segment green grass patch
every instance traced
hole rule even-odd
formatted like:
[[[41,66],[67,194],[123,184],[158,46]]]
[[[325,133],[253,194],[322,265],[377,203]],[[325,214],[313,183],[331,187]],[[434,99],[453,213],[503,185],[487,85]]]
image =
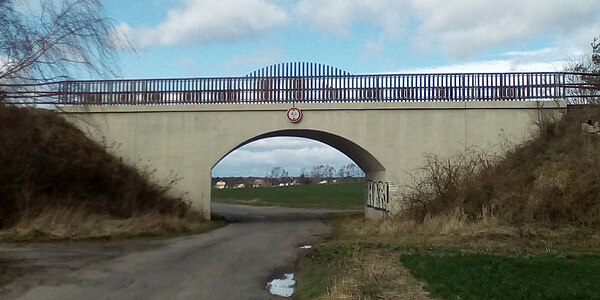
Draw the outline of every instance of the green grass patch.
[[[364,204],[363,196],[364,194],[364,185],[360,182],[354,182],[350,183],[324,184],[321,185],[313,184],[292,186],[276,187],[264,187],[232,189],[212,189],[212,200],[217,202],[243,204],[264,205],[272,205],[290,207],[331,208],[350,209],[358,209],[363,208]]]
[[[576,228],[539,231],[531,230],[528,234],[521,236],[499,227],[485,228],[480,224],[466,225],[461,229],[452,233],[437,233],[435,228],[392,220],[369,221],[358,215],[335,215],[327,221],[334,227],[329,239],[310,251],[298,261],[296,294],[302,296],[298,299],[316,299],[327,294],[328,299],[350,295],[363,299],[426,299],[422,285],[426,285],[426,292],[439,299],[600,299],[600,283],[597,279],[600,272],[600,242],[594,230]],[[384,268],[385,273],[368,272],[378,268]],[[383,257],[372,257],[379,252]],[[343,294],[335,293],[342,287]],[[395,276],[391,271],[400,272]],[[376,282],[370,285],[369,280]]]
[[[400,259],[403,265],[409,269],[412,275],[426,283],[426,289],[435,296],[445,299],[600,299],[600,281],[598,280],[600,272],[600,256],[550,256],[512,257],[478,254],[441,255],[413,254],[411,255],[402,255]]]
[[[344,245],[334,244],[325,244],[306,252],[306,254],[299,258],[297,263],[298,267],[296,278],[297,281],[296,290],[294,295],[295,299],[316,299],[325,294],[329,288],[333,285],[338,274],[345,262],[345,258],[349,257],[351,253],[350,247]]]

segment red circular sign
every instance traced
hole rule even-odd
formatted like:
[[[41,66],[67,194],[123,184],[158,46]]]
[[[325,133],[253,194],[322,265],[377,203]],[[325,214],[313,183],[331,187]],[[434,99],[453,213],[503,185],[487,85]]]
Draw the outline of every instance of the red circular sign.
[[[299,122],[302,118],[302,113],[300,109],[295,107],[291,107],[287,112],[287,117],[290,122],[295,123]]]

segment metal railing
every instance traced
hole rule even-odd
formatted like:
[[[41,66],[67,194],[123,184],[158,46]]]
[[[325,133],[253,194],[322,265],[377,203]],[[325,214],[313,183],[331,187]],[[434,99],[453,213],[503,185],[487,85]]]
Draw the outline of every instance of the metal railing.
[[[508,101],[527,100],[586,99],[600,96],[599,85],[600,75],[562,72],[523,72],[521,73],[482,73],[350,75],[345,73],[340,75],[278,76],[254,74],[246,77],[154,79],[64,81],[37,85],[0,85],[0,97],[6,101],[22,103],[38,103],[62,105],[131,105],[174,104],[249,103],[284,103],[301,102],[310,103],[333,102],[414,102],[437,101]]]

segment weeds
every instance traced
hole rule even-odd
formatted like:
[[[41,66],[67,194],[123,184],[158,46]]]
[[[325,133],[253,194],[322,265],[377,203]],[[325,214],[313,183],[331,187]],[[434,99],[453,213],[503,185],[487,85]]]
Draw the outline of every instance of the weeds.
[[[598,255],[588,255],[600,251],[600,236],[597,229],[600,224],[599,206],[600,202],[600,136],[580,133],[580,123],[588,119],[600,120],[600,110],[589,108],[581,111],[572,111],[555,124],[540,122],[540,135],[522,145],[510,147],[501,155],[493,155],[488,151],[472,148],[450,159],[432,155],[426,157],[426,164],[414,178],[414,182],[403,195],[407,205],[403,214],[379,220],[365,220],[361,215],[333,219],[334,233],[331,239],[313,251],[299,272],[299,294],[304,292],[303,276],[319,270],[321,281],[319,290],[311,290],[311,296],[329,299],[343,298],[362,299],[384,298],[398,299],[415,291],[413,298],[430,296],[408,275],[402,276],[406,266],[416,278],[424,281],[425,289],[435,296],[450,299],[595,299],[598,283],[593,279],[599,268]]]
[[[409,272],[397,263],[398,259],[398,253],[384,249],[356,248],[347,258],[347,267],[343,269],[342,279],[336,281],[326,294],[325,299],[429,299],[422,286],[413,279]]]
[[[26,224],[39,224],[40,228],[61,224],[66,232],[79,221],[83,222],[90,215],[106,216],[104,218],[123,219],[154,214],[176,218],[182,218],[188,213],[189,205],[179,197],[172,195],[171,188],[173,181],[163,186],[151,180],[153,171],[146,169],[140,170],[126,164],[106,152],[102,146],[88,139],[85,135],[54,112],[31,108],[22,108],[0,105],[0,229],[15,228],[26,228]]]
[[[81,209],[70,209],[45,209],[34,218],[22,220],[10,228],[0,233],[0,239],[9,241],[54,240],[81,240],[114,239],[134,237],[155,237],[176,236],[182,234],[197,234],[207,232],[227,224],[224,220],[212,221],[206,221],[199,215],[192,213],[183,218],[172,215],[161,214],[156,211],[152,211],[129,218],[118,218],[113,216],[97,214]]]
[[[553,229],[542,227],[501,225],[496,217],[483,211],[479,220],[468,220],[459,209],[451,213],[427,217],[421,222],[407,219],[391,218],[380,220],[367,220],[358,215],[335,216],[331,221],[334,228],[332,238],[309,252],[300,260],[298,276],[298,299],[425,299],[430,296],[424,289],[444,298],[489,299],[521,299],[533,292],[547,293],[551,299],[562,299],[569,295],[590,295],[594,290],[585,288],[595,284],[592,274],[598,271],[598,256],[589,253],[597,253],[600,249],[600,236],[594,228],[568,227]],[[585,283],[570,292],[560,291],[566,289],[566,282],[572,283],[576,282]],[[556,281],[561,288],[545,291],[543,284]],[[504,280],[514,287],[514,292],[501,295],[502,291],[507,291]],[[408,272],[406,268],[418,279],[425,280],[424,284],[417,281]],[[583,272],[579,273],[580,266],[588,264]],[[444,261],[441,267],[437,261]],[[559,267],[561,272],[553,271]]]
[[[582,110],[572,111],[557,123],[540,125],[541,130],[538,136],[522,145],[514,146],[501,156],[491,155],[484,150],[472,148],[454,157],[445,158],[435,155],[427,155],[425,164],[414,177],[414,181],[402,195],[407,205],[403,217],[422,223],[428,217],[451,214],[457,210],[463,213],[467,221],[473,221],[493,215],[500,222],[514,225],[533,224],[546,224],[553,227],[562,224],[578,226],[600,226],[600,136],[580,133],[581,123],[588,119],[600,120],[600,111],[593,106]]]

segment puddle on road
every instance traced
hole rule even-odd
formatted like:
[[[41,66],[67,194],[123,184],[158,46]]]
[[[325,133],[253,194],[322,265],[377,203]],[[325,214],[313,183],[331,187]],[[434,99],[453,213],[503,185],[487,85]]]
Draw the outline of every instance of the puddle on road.
[[[272,295],[284,297],[291,297],[294,292],[294,287],[296,282],[294,279],[294,273],[288,273],[284,275],[284,279],[275,279],[267,283],[266,287]],[[298,248],[305,250],[312,249],[313,246],[309,245],[303,245]]]
[[[285,279],[275,279],[270,282],[268,282],[266,287],[270,293],[277,296],[286,297],[290,297],[293,295],[295,282],[293,273],[288,274],[284,274]]]

